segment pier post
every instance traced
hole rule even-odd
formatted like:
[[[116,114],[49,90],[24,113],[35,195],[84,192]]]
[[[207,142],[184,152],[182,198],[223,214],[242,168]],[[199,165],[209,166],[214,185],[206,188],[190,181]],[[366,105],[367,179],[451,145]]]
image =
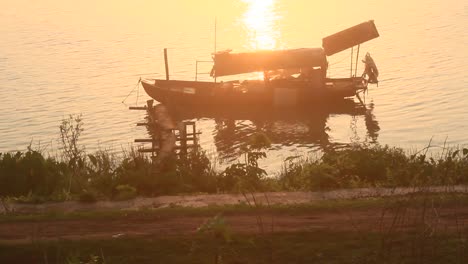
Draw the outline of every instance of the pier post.
[[[196,132],[196,123],[193,121],[182,121],[175,125],[165,108],[160,105],[154,105],[154,100],[148,100],[145,106],[135,107],[129,107],[130,110],[147,110],[147,122],[138,122],[136,126],[146,126],[149,134],[151,138],[137,139],[134,140],[135,143],[151,143],[151,148],[138,148],[138,152],[151,154],[152,164],[151,173],[155,173],[159,170],[157,166],[162,159],[171,153],[184,156],[188,154],[188,149],[191,148],[198,150],[199,146],[198,136],[202,132]],[[186,127],[192,126],[191,131]]]

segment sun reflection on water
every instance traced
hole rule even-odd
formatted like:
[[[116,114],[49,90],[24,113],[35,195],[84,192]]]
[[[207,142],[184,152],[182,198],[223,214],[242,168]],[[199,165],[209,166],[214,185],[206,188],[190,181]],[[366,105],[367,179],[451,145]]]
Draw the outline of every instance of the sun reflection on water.
[[[245,27],[248,35],[248,43],[245,44],[246,48],[250,50],[267,49],[273,49],[278,48],[278,41],[280,34],[276,23],[279,18],[279,16],[275,10],[276,0],[241,0],[247,4],[247,10],[244,14],[241,20]]]

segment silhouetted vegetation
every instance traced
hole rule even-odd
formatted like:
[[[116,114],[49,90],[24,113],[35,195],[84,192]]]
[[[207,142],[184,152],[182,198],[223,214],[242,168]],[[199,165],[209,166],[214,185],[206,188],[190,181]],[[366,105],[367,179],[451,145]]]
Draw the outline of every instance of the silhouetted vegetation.
[[[258,160],[266,157],[266,152],[262,151],[266,148],[270,146],[270,142],[266,135],[259,133],[252,137],[248,145],[244,149],[244,162],[238,162],[227,167],[223,172],[219,174],[219,189],[226,192],[256,191],[260,191],[265,189],[264,183],[267,172],[259,167]]]
[[[394,148],[386,146],[367,146],[353,145],[343,149],[327,151],[318,159],[291,159],[287,160],[279,177],[282,189],[291,190],[315,190],[360,187],[386,187],[409,186],[447,185],[466,184],[468,180],[468,149],[444,149],[438,158],[428,157],[427,151],[409,155],[400,148]]]
[[[25,152],[9,153],[0,153],[0,198],[12,197],[19,202],[40,202],[53,200],[57,201],[71,199],[87,202],[93,202],[100,199],[110,199],[121,200],[134,198],[139,195],[146,196],[187,193],[250,192],[260,191],[321,190],[341,188],[445,185],[468,184],[468,148],[444,149],[437,155],[428,156],[427,151],[430,147],[412,155],[405,153],[402,149],[376,145],[371,146],[359,145],[352,145],[342,149],[325,151],[319,158],[293,157],[286,159],[283,168],[277,177],[267,176],[265,170],[259,166],[258,160],[266,157],[265,149],[270,145],[268,138],[261,133],[254,135],[243,150],[243,158],[221,171],[214,171],[212,162],[200,148],[189,151],[186,155],[172,155],[154,164],[143,154],[134,149],[130,149],[117,157],[108,150],[99,150],[91,154],[87,154],[84,147],[79,144],[79,138],[83,129],[81,116],[70,116],[60,124],[61,155],[57,158],[47,156],[39,150],[35,150],[30,146]]]
[[[54,197],[60,195],[60,193],[67,184],[67,179],[70,174],[70,170],[68,164],[58,161],[51,157],[45,158],[43,154],[38,151],[33,150],[29,147],[26,152],[8,153],[0,153],[0,196],[14,196],[12,197],[29,196]]]

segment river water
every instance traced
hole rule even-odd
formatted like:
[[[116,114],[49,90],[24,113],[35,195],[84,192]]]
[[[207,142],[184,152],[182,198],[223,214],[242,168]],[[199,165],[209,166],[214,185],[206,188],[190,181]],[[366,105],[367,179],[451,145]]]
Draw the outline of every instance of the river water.
[[[171,79],[194,80],[196,60],[210,60],[210,55],[215,49],[215,17],[216,21],[216,50],[250,51],[257,49],[273,49],[321,47],[321,38],[373,18],[381,36],[361,46],[360,60],[367,51],[372,55],[380,71],[380,86],[372,86],[365,98],[368,111],[362,111],[354,101],[303,112],[283,111],[222,116],[192,116],[201,132],[202,148],[230,163],[238,157],[240,147],[255,131],[264,131],[274,143],[262,165],[271,172],[277,170],[286,157],[313,152],[322,148],[355,142],[388,144],[411,150],[423,148],[432,139],[432,145],[464,145],[468,144],[468,75],[466,68],[468,61],[468,4],[467,0],[385,1],[362,0],[340,1],[232,0],[116,1],[0,0],[0,93],[0,152],[23,150],[31,143],[53,153],[58,148],[59,126],[62,119],[70,114],[82,114],[85,130],[80,142],[90,151],[100,148],[111,148],[117,152],[132,145],[133,139],[146,137],[146,130],[134,125],[145,117],[141,111],[128,111],[128,106],[143,105],[148,98],[141,87],[136,86],[140,77],[164,77],[163,48],[168,48]],[[329,57],[331,77],[349,77],[350,51],[345,51]],[[209,72],[209,64],[199,63],[199,72]],[[199,75],[197,79],[209,79],[208,75]],[[358,73],[364,68],[359,64]]]

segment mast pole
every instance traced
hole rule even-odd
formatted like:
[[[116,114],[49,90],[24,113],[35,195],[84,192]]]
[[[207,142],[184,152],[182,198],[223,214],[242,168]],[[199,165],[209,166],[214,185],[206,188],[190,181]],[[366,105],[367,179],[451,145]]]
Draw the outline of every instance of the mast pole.
[[[214,52],[213,56],[216,56],[217,48],[217,17],[215,17],[214,30]],[[217,80],[216,79],[216,67],[215,67],[214,78],[214,79],[215,84]],[[215,63],[214,65],[215,66]]]
[[[354,45],[351,49],[351,56],[350,71],[350,77],[352,77],[353,69],[353,53]]]
[[[360,43],[358,46],[356,60],[355,67],[355,71],[354,76],[358,76],[357,75],[358,62],[360,47]]]
[[[164,48],[164,56],[165,66],[166,80],[169,80],[169,72],[168,63],[167,48]]]

